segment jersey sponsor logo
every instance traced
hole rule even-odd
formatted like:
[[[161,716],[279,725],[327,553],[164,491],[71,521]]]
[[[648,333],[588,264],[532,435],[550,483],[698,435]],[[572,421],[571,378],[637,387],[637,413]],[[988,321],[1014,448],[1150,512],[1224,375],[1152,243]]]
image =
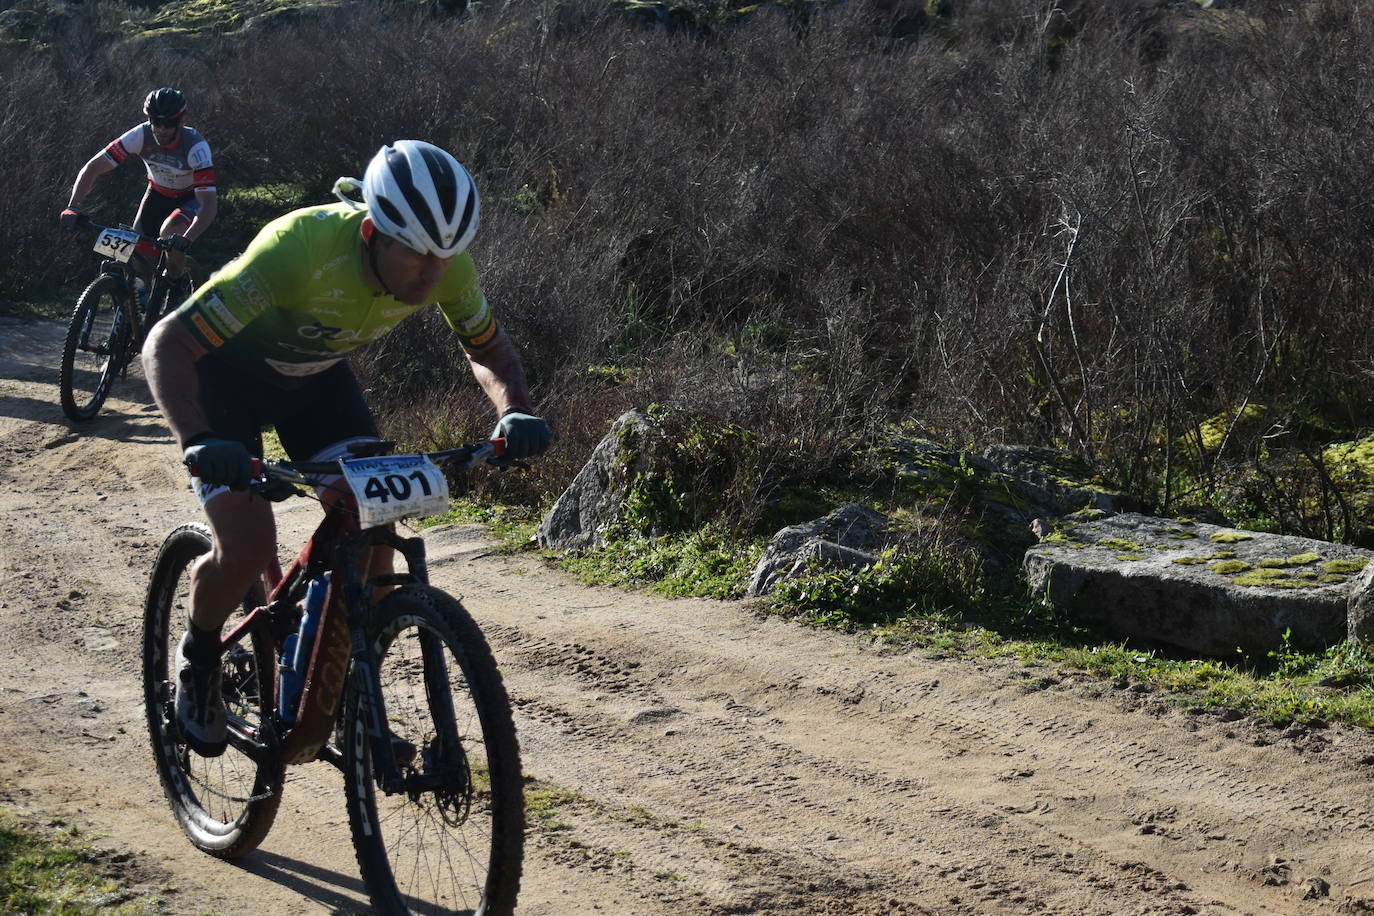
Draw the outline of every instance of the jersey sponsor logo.
[[[121,163],[127,159],[129,155],[122,142],[122,138],[113,141],[108,144],[104,151],[107,157],[117,165]]]
[[[186,164],[194,170],[203,170],[212,168],[212,158],[210,148],[207,142],[202,139],[195,143],[186,154]]]
[[[343,289],[334,288],[326,292],[311,297],[311,302],[338,302],[344,299],[346,295]],[[318,313],[316,309],[311,309],[311,313]]]
[[[333,260],[326,263],[314,272],[313,277],[318,280],[323,278],[324,273],[333,271],[350,259],[351,255],[346,254],[338,257]]]
[[[341,358],[310,362],[295,363],[268,358],[264,361],[272,368],[284,376],[302,377],[317,374],[322,372],[341,361]]]
[[[480,310],[475,314],[459,323],[457,329],[459,333],[465,336],[473,336],[479,334],[492,320],[491,312],[484,300]]]
[[[192,314],[191,319],[193,323],[211,347],[219,347],[223,345],[224,341],[210,326],[201,314]]]
[[[305,357],[315,358],[320,356],[324,352],[318,345],[312,346],[303,346],[297,345],[283,341],[278,341],[276,349],[280,352],[299,354]]]
[[[229,335],[235,334],[243,329],[243,325],[227,308],[218,294],[212,294],[202,302],[202,308],[215,318],[221,326],[228,331]]]
[[[247,305],[250,319],[260,314],[270,306],[270,300],[255,272],[251,269],[245,269],[238,277],[235,284],[239,298]]]
[[[323,317],[326,316],[338,318],[343,314],[339,311],[322,307],[313,307],[308,310],[309,314]]]
[[[393,329],[391,325],[378,326],[367,331],[356,329],[327,326],[317,321],[312,325],[305,325],[298,327],[298,334],[307,339],[315,339],[333,342],[349,342],[357,344],[369,342],[380,338]]]

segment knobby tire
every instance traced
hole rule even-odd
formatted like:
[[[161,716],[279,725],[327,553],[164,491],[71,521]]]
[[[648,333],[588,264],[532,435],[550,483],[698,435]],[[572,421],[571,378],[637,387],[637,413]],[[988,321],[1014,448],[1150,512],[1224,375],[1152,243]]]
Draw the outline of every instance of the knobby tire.
[[[343,756],[350,820],[358,862],[376,912],[390,916],[415,913],[471,913],[480,916],[506,916],[514,911],[523,864],[524,798],[518,746],[509,701],[492,653],[478,626],[458,600],[430,586],[411,585],[390,593],[374,611],[368,634],[378,664],[392,746],[404,760],[403,773],[441,785],[438,790],[385,795],[374,780],[370,746],[356,679],[351,678],[345,701]]]
[[[146,599],[143,650],[143,681],[146,713],[153,752],[164,793],[182,829],[197,848],[222,859],[235,859],[255,849],[269,832],[277,812],[284,780],[282,760],[255,762],[231,743],[220,757],[202,758],[186,746],[175,725],[174,694],[176,679],[173,656],[188,620],[190,569],[197,559],[211,550],[212,536],[205,526],[193,523],[176,528],[163,543],[155,564]],[[223,654],[223,695],[231,716],[237,715],[261,734],[270,734],[274,699],[275,654],[270,638],[251,636],[247,646],[237,642]],[[245,609],[257,603],[258,594],[245,599]]]
[[[132,329],[122,306],[125,289],[120,277],[104,273],[91,283],[80,295],[71,317],[64,343],[60,369],[60,395],[63,413],[73,421],[82,422],[92,419],[99,411],[109,393],[116,375],[123,370],[131,343]],[[105,351],[93,353],[92,349]]]

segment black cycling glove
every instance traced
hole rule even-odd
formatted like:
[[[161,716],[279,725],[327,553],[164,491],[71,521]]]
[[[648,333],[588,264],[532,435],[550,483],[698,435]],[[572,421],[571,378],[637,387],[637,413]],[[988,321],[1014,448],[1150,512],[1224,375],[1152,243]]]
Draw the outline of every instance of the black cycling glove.
[[[247,449],[241,442],[211,437],[192,439],[193,443],[184,449],[183,461],[205,484],[224,485],[236,490],[246,489],[251,479],[252,473],[251,457]]]
[[[516,459],[531,457],[542,453],[548,448],[551,438],[551,432],[548,423],[543,419],[526,413],[515,411],[508,411],[500,420],[492,434],[492,438],[506,438],[506,456]]]

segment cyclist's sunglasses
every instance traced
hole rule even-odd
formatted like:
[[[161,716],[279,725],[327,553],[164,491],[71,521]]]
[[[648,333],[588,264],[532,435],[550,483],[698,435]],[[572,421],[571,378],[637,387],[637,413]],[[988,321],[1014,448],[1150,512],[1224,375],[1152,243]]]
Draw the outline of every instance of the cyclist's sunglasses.
[[[171,128],[179,126],[181,119],[180,117],[172,118],[167,118],[151,117],[151,124],[156,127]]]

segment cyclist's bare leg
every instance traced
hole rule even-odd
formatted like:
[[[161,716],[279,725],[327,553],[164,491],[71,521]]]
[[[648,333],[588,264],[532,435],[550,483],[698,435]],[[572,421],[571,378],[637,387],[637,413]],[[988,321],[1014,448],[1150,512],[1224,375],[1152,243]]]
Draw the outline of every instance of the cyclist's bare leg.
[[[226,491],[209,499],[205,508],[214,537],[212,551],[198,562],[191,574],[191,617],[198,627],[217,631],[239,605],[244,595],[276,555],[276,534],[271,502],[245,491]]]
[[[185,272],[185,253],[174,248],[169,248],[166,252],[166,276],[168,280],[176,280]],[[179,211],[166,220],[161,227],[159,237],[164,239],[174,235],[183,234],[190,225],[191,220]]]

